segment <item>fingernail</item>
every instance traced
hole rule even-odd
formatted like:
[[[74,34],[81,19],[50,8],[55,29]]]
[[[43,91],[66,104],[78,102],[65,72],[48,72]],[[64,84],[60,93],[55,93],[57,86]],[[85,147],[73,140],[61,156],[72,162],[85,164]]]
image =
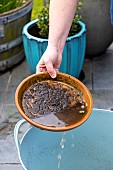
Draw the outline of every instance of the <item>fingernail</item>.
[[[51,75],[52,78],[56,78],[56,72],[53,72]]]

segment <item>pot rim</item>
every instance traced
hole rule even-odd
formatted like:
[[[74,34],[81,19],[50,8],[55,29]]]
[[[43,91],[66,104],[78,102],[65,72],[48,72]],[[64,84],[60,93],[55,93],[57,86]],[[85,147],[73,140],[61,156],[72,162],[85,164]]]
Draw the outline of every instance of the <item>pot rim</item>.
[[[33,0],[29,0],[27,1],[23,4],[22,5],[22,6],[17,7],[13,9],[6,12],[0,13],[0,18],[5,16],[8,15],[12,15],[10,14],[15,13],[19,11],[24,8],[30,4],[34,5],[33,4]]]
[[[15,94],[15,102],[17,109],[22,117],[28,122],[34,126],[41,129],[51,131],[57,132],[70,130],[75,128],[83,124],[89,117],[92,112],[93,105],[93,101],[92,96],[88,88],[80,81],[78,79],[71,76],[67,74],[59,72],[59,73],[56,74],[58,75],[65,76],[73,80],[74,82],[75,80],[75,83],[80,85],[84,90],[85,91],[85,95],[87,95],[89,102],[87,114],[82,118],[84,119],[82,119],[76,123],[66,126],[62,127],[57,127],[47,126],[40,124],[39,124],[28,117],[21,108],[19,103],[23,100],[20,101],[19,98],[20,100],[19,96],[19,92],[20,92],[22,87],[24,86],[26,82],[35,77],[40,76],[42,75],[40,74],[44,74],[42,73],[38,74],[34,74],[29,76],[22,81],[17,88]],[[45,74],[49,74],[46,72],[43,73]]]
[[[36,24],[38,21],[38,19],[34,19],[36,20],[33,20],[26,24],[23,28],[22,35],[26,35],[28,39],[30,39],[35,40],[39,42],[48,41],[48,39],[43,38],[39,38],[31,35],[31,34],[28,33],[28,30],[35,25],[36,25]],[[66,41],[70,41],[71,39],[79,37],[84,33],[86,32],[86,27],[85,23],[81,22],[83,21],[78,21],[79,25],[80,23],[81,29],[79,32],[72,36],[68,37],[67,37]]]

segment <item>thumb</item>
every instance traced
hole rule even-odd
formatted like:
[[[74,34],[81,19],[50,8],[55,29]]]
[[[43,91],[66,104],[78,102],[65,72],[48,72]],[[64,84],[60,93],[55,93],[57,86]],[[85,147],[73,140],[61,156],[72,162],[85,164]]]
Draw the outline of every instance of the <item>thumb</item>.
[[[56,72],[54,68],[53,67],[52,61],[50,60],[49,60],[45,63],[47,71],[52,78],[56,78]]]

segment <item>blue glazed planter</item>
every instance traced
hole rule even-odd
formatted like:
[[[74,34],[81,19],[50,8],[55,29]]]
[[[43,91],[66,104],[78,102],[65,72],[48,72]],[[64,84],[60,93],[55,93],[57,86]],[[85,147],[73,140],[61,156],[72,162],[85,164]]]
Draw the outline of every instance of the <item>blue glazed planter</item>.
[[[81,26],[81,31],[75,35],[67,38],[63,53],[62,61],[59,72],[63,72],[69,74],[77,78],[78,78],[82,69],[83,64],[84,60],[86,45],[86,30],[85,25],[83,22],[79,22],[79,23]],[[43,39],[32,36],[29,32],[29,30],[35,26],[38,21],[38,19],[37,19],[28,23],[24,26],[22,34],[25,53],[29,68],[30,68],[31,73],[35,73],[36,71],[36,66],[42,55],[46,49],[48,43],[48,39]]]

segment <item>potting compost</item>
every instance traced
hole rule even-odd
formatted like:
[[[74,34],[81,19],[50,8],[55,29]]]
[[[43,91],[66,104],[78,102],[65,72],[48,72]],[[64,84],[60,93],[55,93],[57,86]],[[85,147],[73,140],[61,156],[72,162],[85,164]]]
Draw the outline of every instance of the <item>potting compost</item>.
[[[32,85],[24,92],[22,101],[23,109],[28,117],[32,119],[38,123],[48,126],[64,126],[72,124],[82,119],[87,111],[87,104],[84,100],[82,95],[77,89],[59,81],[48,80],[46,81],[38,82]]]

